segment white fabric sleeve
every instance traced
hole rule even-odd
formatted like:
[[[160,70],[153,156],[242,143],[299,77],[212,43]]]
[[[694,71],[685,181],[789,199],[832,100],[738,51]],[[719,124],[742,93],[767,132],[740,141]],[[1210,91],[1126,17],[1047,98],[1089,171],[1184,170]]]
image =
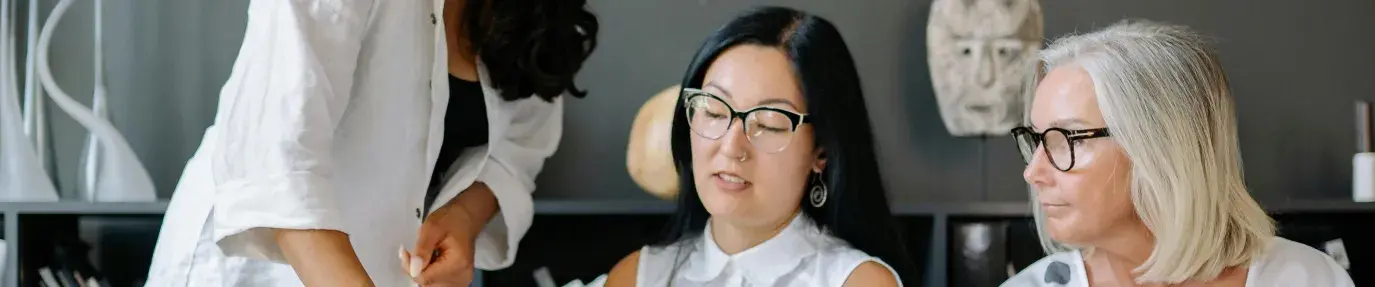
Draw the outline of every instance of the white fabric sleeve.
[[[286,262],[272,235],[272,229],[308,229],[341,230],[341,221],[331,182],[333,133],[349,100],[358,56],[374,4],[373,0],[255,0],[250,3],[245,37],[229,79],[222,90],[216,124],[221,133],[211,159],[215,188],[212,218],[214,239],[226,255]]]
[[[1309,246],[1299,243],[1276,237],[1267,254],[1257,260],[1261,261],[1251,265],[1248,271],[1248,287],[1275,286],[1312,286],[1335,287],[1354,287],[1354,283],[1347,272],[1342,268],[1328,255]]]
[[[541,170],[545,160],[556,151],[561,137],[563,120],[563,95],[548,103],[536,96],[520,100],[512,110],[511,123],[504,136],[494,143],[489,145],[490,153],[488,161],[478,175],[477,181],[485,183],[496,197],[501,211],[483,228],[475,243],[475,266],[486,271],[509,267],[515,258],[519,243],[531,225],[534,211],[531,194],[535,188],[535,178]]]

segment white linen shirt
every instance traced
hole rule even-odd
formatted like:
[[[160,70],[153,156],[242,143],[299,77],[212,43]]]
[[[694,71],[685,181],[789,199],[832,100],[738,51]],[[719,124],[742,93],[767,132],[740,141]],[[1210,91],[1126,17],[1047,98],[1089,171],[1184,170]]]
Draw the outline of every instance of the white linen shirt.
[[[423,1],[348,0],[255,0],[249,5],[247,31],[230,77],[222,90],[214,125],[207,129],[199,149],[187,164],[164,219],[147,286],[295,286],[301,284],[274,241],[270,229],[322,229],[345,231],[367,272],[379,287],[411,285],[398,260],[398,247],[413,248],[421,222],[421,209],[443,138],[444,117],[449,99],[447,55],[441,0]],[[477,64],[486,104],[489,145],[466,149],[455,164],[429,213],[448,202],[477,180],[491,188],[501,209],[476,240],[475,264],[480,269],[499,269],[510,265],[533,216],[531,193],[544,160],[555,152],[562,130],[562,96],[549,103],[537,97],[505,102],[491,86],[484,64]]]
[[[1354,283],[1347,273],[1328,255],[1306,245],[1278,237],[1272,237],[1264,255],[1253,260],[1247,269],[1246,287],[1278,287],[1301,286],[1324,287],[1353,287]],[[1082,253],[1078,250],[1057,253],[1037,261],[1003,283],[1002,287],[1044,286],[1089,287],[1087,272],[1084,266]],[[1063,266],[1052,272],[1051,264]],[[1060,275],[1049,275],[1056,272]]]
[[[753,247],[735,254],[727,254],[719,248],[711,234],[710,222],[701,236],[661,247],[648,246],[641,249],[637,267],[636,286],[676,286],[680,287],[701,286],[820,286],[836,287],[842,286],[852,272],[865,262],[876,262],[890,271],[895,278],[900,278],[892,268],[880,259],[869,255],[824,232],[807,216],[799,212],[782,231],[773,237]]]

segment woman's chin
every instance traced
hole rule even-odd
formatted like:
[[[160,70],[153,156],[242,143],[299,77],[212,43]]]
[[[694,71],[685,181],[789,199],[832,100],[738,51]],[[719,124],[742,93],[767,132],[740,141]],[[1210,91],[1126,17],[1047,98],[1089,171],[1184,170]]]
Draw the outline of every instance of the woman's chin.
[[[727,217],[732,217],[736,216],[739,210],[739,205],[738,201],[732,198],[713,198],[711,199],[703,198],[703,206],[712,217],[722,218]]]
[[[1078,245],[1082,241],[1077,230],[1074,229],[1074,224],[1069,222],[1063,222],[1051,219],[1047,219],[1046,226],[1046,231],[1048,236],[1055,241],[1064,244]]]

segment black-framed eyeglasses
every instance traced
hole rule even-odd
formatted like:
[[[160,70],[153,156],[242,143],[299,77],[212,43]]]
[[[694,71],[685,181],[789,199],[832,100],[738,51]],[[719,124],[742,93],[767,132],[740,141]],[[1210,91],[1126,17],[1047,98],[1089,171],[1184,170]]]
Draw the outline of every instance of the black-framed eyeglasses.
[[[1073,130],[1058,128],[1049,128],[1042,132],[1037,132],[1030,127],[1018,127],[1011,130],[1011,133],[1015,138],[1024,162],[1030,164],[1038,147],[1044,146],[1044,153],[1056,169],[1065,172],[1073,168],[1075,161],[1075,143],[1088,139],[1110,136],[1107,128]]]
[[[731,127],[738,117],[745,125],[743,130],[749,141],[758,149],[770,153],[774,153],[784,150],[790,143],[797,129],[801,124],[810,122],[808,115],[772,107],[762,106],[739,112],[716,95],[695,88],[684,88],[681,96],[684,100],[685,113],[691,130],[697,135],[713,140],[721,138]]]

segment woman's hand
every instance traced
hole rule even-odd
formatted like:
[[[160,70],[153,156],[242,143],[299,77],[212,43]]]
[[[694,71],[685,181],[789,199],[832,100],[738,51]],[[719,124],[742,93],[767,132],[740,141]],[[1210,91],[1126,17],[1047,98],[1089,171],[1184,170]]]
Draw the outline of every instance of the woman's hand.
[[[403,247],[401,251],[403,269],[409,272],[415,282],[423,286],[468,286],[472,280],[474,271],[475,239],[497,210],[496,200],[490,189],[483,183],[476,182],[456,198],[430,215],[421,226],[414,254],[407,254]]]

